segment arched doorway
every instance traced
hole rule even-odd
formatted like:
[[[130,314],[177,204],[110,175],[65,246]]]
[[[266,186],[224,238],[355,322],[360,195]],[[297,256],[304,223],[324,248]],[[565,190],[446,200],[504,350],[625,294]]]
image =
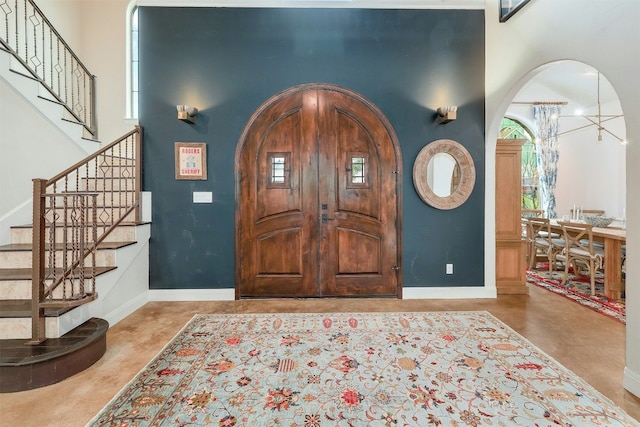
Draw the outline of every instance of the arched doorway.
[[[558,151],[557,180],[555,195],[557,205],[556,212],[558,216],[569,215],[574,204],[589,209],[604,209],[609,216],[624,217],[626,203],[626,128],[619,97],[606,76],[588,64],[573,60],[563,60],[547,64],[532,72],[510,101],[503,116],[518,120],[534,131],[533,107],[537,104],[559,104],[561,109],[558,119]]]
[[[267,100],[250,118],[239,140],[235,162],[236,184],[236,297],[401,296],[400,241],[401,163],[399,145],[393,128],[377,107],[359,94],[338,86],[326,84],[308,84],[291,88]]]

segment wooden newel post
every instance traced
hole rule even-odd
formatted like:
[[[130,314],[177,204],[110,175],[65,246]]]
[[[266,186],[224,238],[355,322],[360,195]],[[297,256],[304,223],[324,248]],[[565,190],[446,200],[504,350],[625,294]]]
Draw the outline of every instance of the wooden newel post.
[[[44,310],[41,305],[44,299],[44,276],[45,270],[44,266],[45,242],[45,226],[44,221],[45,203],[42,195],[46,192],[47,180],[37,178],[33,180],[33,212],[32,251],[33,255],[32,264],[32,302],[31,306],[32,328],[32,338],[29,344],[37,344],[46,340],[46,334]]]

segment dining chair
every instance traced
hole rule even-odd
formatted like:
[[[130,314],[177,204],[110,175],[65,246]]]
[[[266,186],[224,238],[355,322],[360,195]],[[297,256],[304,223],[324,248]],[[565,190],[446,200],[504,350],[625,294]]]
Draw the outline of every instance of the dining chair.
[[[558,255],[565,249],[565,241],[556,234],[551,231],[549,218],[529,217],[524,219],[527,227],[527,252],[529,256],[528,260],[530,269],[534,268],[539,254],[546,257],[548,261],[550,274],[555,268],[558,261]]]
[[[545,211],[538,209],[524,209],[524,207],[521,211],[521,215],[522,221],[521,220],[522,230],[522,238],[527,240],[527,228],[526,219],[533,217],[542,217]]]
[[[581,265],[587,267],[589,272],[591,289],[591,295],[595,295],[595,272],[603,268],[604,254],[604,249],[595,245],[593,241],[592,225],[588,224],[558,221],[558,224],[562,227],[565,244],[565,248],[559,256],[565,259],[565,275],[563,283],[567,280],[570,266],[573,266],[576,274],[580,271],[578,266]]]

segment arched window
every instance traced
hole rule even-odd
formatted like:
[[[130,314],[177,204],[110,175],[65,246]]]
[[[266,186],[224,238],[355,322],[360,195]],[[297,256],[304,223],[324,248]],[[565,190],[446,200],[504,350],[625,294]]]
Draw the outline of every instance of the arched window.
[[[127,67],[126,88],[127,92],[126,97],[127,102],[126,109],[127,118],[138,119],[138,100],[139,96],[138,73],[139,69],[138,46],[138,8],[135,4],[135,0],[129,4],[127,11]]]
[[[526,140],[522,149],[522,209],[539,209],[539,203],[537,161],[537,149],[534,137],[532,131],[519,121],[509,118],[503,118],[501,125],[500,134],[500,139],[522,139]]]

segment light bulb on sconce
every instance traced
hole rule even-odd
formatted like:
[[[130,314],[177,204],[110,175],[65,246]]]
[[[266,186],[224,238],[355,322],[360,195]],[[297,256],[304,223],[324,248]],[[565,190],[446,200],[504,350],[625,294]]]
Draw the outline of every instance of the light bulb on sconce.
[[[187,105],[177,105],[176,107],[178,115],[178,119],[191,124],[195,123],[196,117],[198,111],[196,107],[191,107]]]
[[[457,106],[445,106],[443,107],[437,107],[437,124],[444,124],[457,119]]]

